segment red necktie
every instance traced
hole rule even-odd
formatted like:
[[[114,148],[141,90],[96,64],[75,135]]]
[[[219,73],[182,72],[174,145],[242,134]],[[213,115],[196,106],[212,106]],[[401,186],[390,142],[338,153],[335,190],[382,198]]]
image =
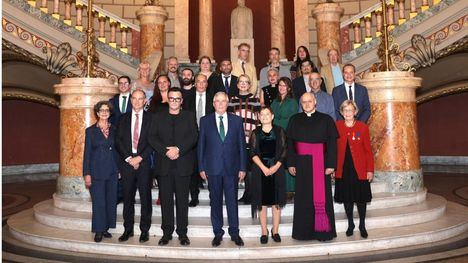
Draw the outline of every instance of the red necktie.
[[[135,120],[134,128],[133,133],[132,145],[134,149],[137,149],[139,138],[139,114],[135,114],[136,119]]]

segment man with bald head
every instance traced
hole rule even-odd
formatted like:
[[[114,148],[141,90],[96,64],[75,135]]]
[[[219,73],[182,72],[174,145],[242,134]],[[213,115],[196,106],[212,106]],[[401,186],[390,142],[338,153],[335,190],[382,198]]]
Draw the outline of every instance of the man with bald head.
[[[311,89],[310,92],[314,94],[317,101],[317,103],[316,107],[318,112],[324,113],[328,115],[333,118],[334,121],[336,121],[335,111],[335,107],[333,99],[333,97],[329,94],[321,89],[322,79],[320,73],[316,72],[313,72],[309,74],[309,85]]]
[[[317,102],[314,94],[309,92],[303,94],[300,99],[303,112],[295,115],[291,117],[287,130],[288,146],[288,157],[287,159],[288,169],[291,175],[296,176],[296,190],[294,208],[293,228],[292,237],[298,240],[315,240],[324,241],[333,239],[336,235],[332,195],[331,188],[331,177],[336,167],[336,158],[338,133],[333,120],[329,115],[317,111],[316,106]]]

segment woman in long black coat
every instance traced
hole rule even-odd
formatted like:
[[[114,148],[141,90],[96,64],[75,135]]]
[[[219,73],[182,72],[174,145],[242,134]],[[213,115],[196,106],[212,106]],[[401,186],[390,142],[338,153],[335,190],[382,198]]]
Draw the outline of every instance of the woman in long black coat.
[[[268,207],[272,207],[273,226],[271,230],[271,236],[275,242],[282,242],[278,232],[282,207],[286,205],[285,172],[283,164],[286,156],[286,136],[284,131],[281,127],[273,125],[272,122],[274,117],[273,112],[270,108],[266,107],[260,111],[260,121],[262,125],[256,128],[252,133],[250,139],[250,155],[254,164],[252,168],[252,207],[260,211],[260,220],[262,228],[262,234],[260,238],[260,242],[265,245],[268,241],[267,212]]]

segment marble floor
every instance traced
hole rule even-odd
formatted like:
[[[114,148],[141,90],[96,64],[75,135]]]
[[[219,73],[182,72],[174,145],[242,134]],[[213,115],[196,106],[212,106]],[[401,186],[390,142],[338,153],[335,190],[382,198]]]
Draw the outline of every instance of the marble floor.
[[[2,206],[3,226],[7,218],[12,215],[21,211],[31,208],[36,204],[40,202],[51,198],[55,190],[55,180],[20,183],[11,183],[2,185],[3,190],[2,197]],[[429,193],[440,195],[449,200],[463,205],[468,207],[468,170],[464,173],[424,172],[425,185]],[[441,249],[427,250],[427,248],[417,256],[408,261],[396,261],[400,262],[468,262],[468,245],[466,245],[466,239],[457,242],[462,242],[462,252],[458,251],[457,256],[447,259],[443,259],[446,253],[453,253],[453,251],[445,252]],[[341,262],[353,262],[353,261],[345,261],[337,260]],[[436,259],[435,255],[439,256],[440,260]],[[5,232],[2,237],[5,239]],[[465,244],[463,247],[463,241]]]

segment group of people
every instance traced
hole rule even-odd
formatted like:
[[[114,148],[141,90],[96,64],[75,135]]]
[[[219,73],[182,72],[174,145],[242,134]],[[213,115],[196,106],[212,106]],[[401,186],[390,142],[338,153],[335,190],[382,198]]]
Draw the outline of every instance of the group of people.
[[[321,68],[322,76],[311,60],[307,48],[302,46],[297,49],[297,58],[292,67],[286,67],[279,62],[280,49],[272,48],[269,52],[269,64],[261,70],[258,82],[255,67],[248,62],[250,48],[247,43],[238,46],[238,60],[220,60],[217,72],[212,71],[210,57],[199,58],[200,69],[196,76],[190,68],[180,70],[176,56],[167,59],[167,74],[161,74],[152,82],[149,75],[149,63],[142,62],[139,68],[140,79],[132,83],[128,76],[118,78],[119,93],[109,101],[100,101],[93,107],[98,122],[86,129],[83,171],[85,183],[90,190],[93,205],[92,230],[96,243],[113,236],[107,231],[116,225],[117,183],[120,177],[123,188],[123,203],[124,232],[118,239],[122,243],[134,235],[135,194],[138,189],[141,206],[139,242],[148,242],[152,211],[151,187],[156,176],[158,183],[163,235],[157,244],[168,245],[175,229],[181,245],[190,245],[190,240],[187,235],[189,206],[197,206],[200,182],[204,180],[208,182],[211,211],[210,216],[214,235],[212,246],[219,246],[223,238],[223,194],[229,223],[228,233],[232,241],[239,246],[245,245],[239,234],[238,201],[251,204],[253,211],[259,211],[261,227],[260,243],[267,243],[270,235],[275,242],[281,242],[279,231],[282,207],[294,196],[294,212],[292,238],[299,240],[332,240],[336,235],[332,191],[332,178],[336,179],[334,201],[344,204],[348,222],[347,236],[353,235],[354,227],[353,213],[354,203],[358,206],[360,235],[364,238],[368,236],[365,226],[366,205],[372,198],[370,183],[373,178],[373,158],[367,121],[370,116],[370,105],[366,88],[355,82],[355,67],[351,64],[342,65],[338,63],[338,50],[332,49],[327,53],[331,63]],[[273,223],[270,232],[267,226],[267,210],[270,206],[272,211]],[[244,196],[237,200],[239,181],[245,181]]]

